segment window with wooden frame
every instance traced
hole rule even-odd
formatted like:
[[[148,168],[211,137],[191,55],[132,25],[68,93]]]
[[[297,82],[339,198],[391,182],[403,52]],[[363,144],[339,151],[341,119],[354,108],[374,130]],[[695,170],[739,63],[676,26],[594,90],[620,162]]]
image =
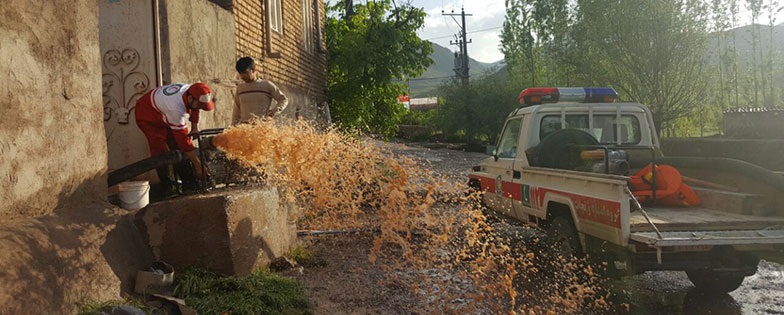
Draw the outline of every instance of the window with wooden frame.
[[[281,35],[283,31],[282,16],[282,5],[281,0],[261,0],[266,11],[267,21],[265,29],[266,47],[265,46],[266,53],[266,57],[273,58],[281,58],[281,53],[273,49],[273,43],[272,38],[273,34]]]
[[[268,6],[267,10],[268,24],[270,29],[275,32],[282,33],[283,29],[282,20],[282,11],[281,0],[267,0]]]
[[[303,49],[307,52],[314,53],[315,49],[315,36],[314,31],[315,27],[314,22],[313,0],[302,0],[303,24],[303,37],[302,35]]]

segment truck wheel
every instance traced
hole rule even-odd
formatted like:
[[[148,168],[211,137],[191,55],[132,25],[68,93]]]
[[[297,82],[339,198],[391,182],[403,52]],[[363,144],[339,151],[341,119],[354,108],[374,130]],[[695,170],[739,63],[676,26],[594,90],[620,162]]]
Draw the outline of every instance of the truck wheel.
[[[499,221],[497,214],[493,210],[489,209],[484,199],[485,192],[481,190],[480,182],[473,180],[469,182],[469,188],[466,194],[468,196],[474,195],[478,198],[479,208],[485,217],[487,223],[491,224]]]
[[[581,246],[577,232],[571,219],[563,216],[557,216],[550,223],[546,230],[550,246],[554,253],[565,258],[581,256]]]
[[[710,270],[692,270],[686,272],[690,280],[695,286],[699,290],[712,293],[727,293],[736,290],[742,283],[745,277],[743,274],[735,272],[721,272]]]
[[[478,198],[479,204],[481,208],[485,208],[487,207],[486,203],[484,199],[484,191],[482,191],[481,186],[479,182],[475,180],[473,180],[469,182],[468,189],[466,193],[466,196],[476,195]]]

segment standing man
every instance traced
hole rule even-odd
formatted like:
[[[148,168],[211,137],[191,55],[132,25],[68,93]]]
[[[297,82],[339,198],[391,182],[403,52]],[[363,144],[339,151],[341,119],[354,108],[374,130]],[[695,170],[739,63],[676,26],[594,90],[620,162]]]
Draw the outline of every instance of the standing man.
[[[288,99],[275,84],[267,80],[262,80],[257,77],[255,63],[251,57],[242,57],[236,63],[235,68],[244,82],[238,85],[235,98],[235,105],[232,117],[232,124],[247,123],[255,118],[272,117],[282,112],[288,106]],[[271,101],[276,100],[275,106]]]
[[[209,87],[205,83],[183,84],[177,83],[156,88],[143,95],[137,102],[135,109],[136,122],[148,141],[151,156],[158,156],[174,149],[178,149],[185,153],[191,165],[186,161],[175,167],[175,173],[182,178],[184,190],[196,188],[196,180],[193,176],[194,171],[199,178],[204,178],[201,164],[189,135],[187,123],[191,122],[193,132],[198,132],[199,110],[209,111],[214,110],[213,95]],[[170,178],[168,166],[156,170],[162,185],[164,194],[169,192],[175,182]]]

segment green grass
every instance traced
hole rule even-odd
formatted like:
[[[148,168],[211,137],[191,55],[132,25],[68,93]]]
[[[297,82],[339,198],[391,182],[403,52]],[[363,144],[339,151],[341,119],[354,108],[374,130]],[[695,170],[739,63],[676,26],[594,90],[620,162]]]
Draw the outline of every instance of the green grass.
[[[284,314],[289,315],[312,314],[309,302],[299,284],[292,280],[280,277],[267,271],[260,271],[248,277],[243,278],[231,276],[225,277],[203,270],[188,270],[175,280],[175,295],[185,300],[188,306],[192,308],[199,314],[220,314],[243,315]]]
[[[289,251],[289,253],[285,255],[291,259],[295,261],[300,265],[306,266],[311,265],[314,261],[315,257],[312,251],[305,247],[300,245],[298,245]]]

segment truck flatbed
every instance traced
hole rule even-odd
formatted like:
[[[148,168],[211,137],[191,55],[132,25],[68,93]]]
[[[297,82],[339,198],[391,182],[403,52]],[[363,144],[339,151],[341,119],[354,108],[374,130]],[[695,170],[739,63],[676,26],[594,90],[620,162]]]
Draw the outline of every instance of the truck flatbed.
[[[761,229],[776,226],[784,225],[784,218],[778,217],[749,215],[732,213],[699,207],[693,208],[644,207],[646,212],[652,221],[660,231],[692,231],[696,229],[704,231],[715,230],[738,230]],[[654,231],[655,230],[640,211],[633,211],[630,215],[630,232]]]

